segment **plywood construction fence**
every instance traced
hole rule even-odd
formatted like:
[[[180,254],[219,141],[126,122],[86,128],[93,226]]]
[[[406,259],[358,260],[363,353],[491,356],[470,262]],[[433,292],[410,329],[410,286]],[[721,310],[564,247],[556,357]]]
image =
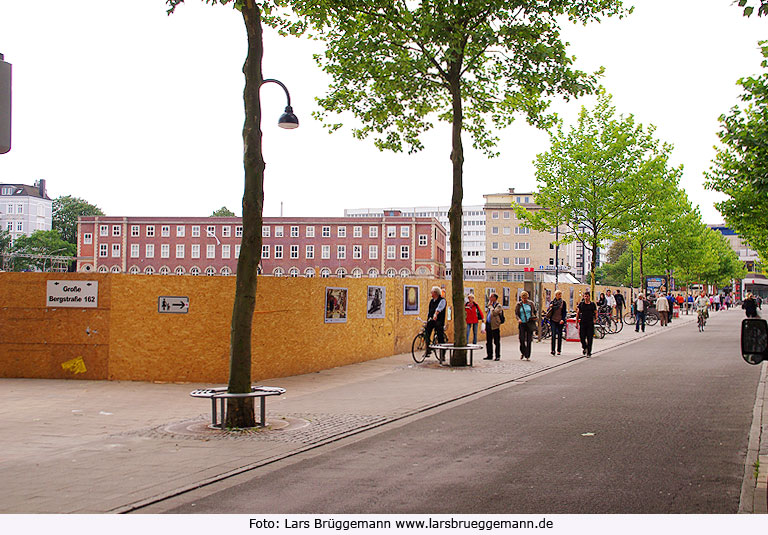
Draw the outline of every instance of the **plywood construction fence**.
[[[0,377],[55,378],[148,381],[227,383],[229,371],[230,324],[235,291],[235,277],[213,277],[107,274],[0,273]],[[435,285],[444,287],[450,304],[451,282],[420,279],[288,278],[263,277],[259,279],[253,327],[252,377],[254,381],[306,373],[407,352],[427,313],[430,288]],[[465,287],[472,288],[481,306],[489,289],[509,296],[510,310],[502,330],[502,337],[518,333],[512,310],[522,283],[494,283],[467,281]],[[79,283],[98,286],[98,299],[87,307],[51,301],[51,284],[64,281],[71,290]],[[372,315],[370,295],[377,294],[381,305]],[[453,329],[451,321],[447,330],[451,337]],[[561,285],[567,300],[568,289]],[[417,291],[416,310],[412,306]],[[407,308],[408,291],[412,302]]]

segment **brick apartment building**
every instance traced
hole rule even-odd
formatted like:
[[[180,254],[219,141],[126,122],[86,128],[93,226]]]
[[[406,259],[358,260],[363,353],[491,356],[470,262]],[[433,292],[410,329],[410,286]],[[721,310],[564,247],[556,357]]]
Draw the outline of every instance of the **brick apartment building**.
[[[446,231],[435,218],[405,217],[399,211],[390,211],[379,217],[309,218],[264,218],[261,273],[274,276],[339,277],[411,276],[441,278],[445,275]],[[242,234],[242,219],[234,217],[116,217],[97,216],[78,218],[78,271],[147,274],[235,275]]]

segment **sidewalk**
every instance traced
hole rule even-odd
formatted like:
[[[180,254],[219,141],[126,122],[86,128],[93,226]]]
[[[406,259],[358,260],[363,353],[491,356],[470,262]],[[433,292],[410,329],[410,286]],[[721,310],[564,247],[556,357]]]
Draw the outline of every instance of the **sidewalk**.
[[[0,491],[0,513],[92,513],[125,512],[192,488],[409,415],[547,370],[583,361],[579,342],[564,342],[563,355],[551,357],[549,340],[534,344],[531,361],[520,361],[517,336],[502,339],[502,358],[500,362],[483,360],[483,354],[475,353],[474,368],[450,368],[437,365],[433,357],[417,366],[408,353],[300,376],[263,381],[266,385],[285,387],[286,395],[268,400],[268,419],[273,429],[238,433],[208,429],[210,402],[188,396],[193,389],[211,385],[11,379],[0,379],[0,414],[5,428],[0,440],[0,474],[4,483]],[[594,343],[593,359],[610,349],[663,331],[658,325],[638,335],[631,326]],[[681,316],[667,330],[695,322],[695,316]]]

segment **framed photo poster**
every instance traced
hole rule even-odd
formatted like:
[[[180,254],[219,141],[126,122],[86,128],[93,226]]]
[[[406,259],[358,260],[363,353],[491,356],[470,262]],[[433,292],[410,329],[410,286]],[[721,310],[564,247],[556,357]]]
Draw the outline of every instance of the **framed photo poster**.
[[[367,317],[369,319],[379,319],[385,317],[386,303],[386,288],[381,286],[367,286],[367,301],[366,305]]]
[[[510,297],[511,289],[508,287],[503,287],[502,306],[503,309],[507,309],[510,308]]]
[[[347,306],[348,288],[326,287],[325,298],[325,323],[346,323],[347,319]]]
[[[490,288],[486,288],[485,295],[485,307],[487,310],[491,294],[497,293],[495,288],[488,287]]]
[[[404,298],[404,315],[418,315],[419,311],[419,286],[415,285],[404,285],[403,300]]]

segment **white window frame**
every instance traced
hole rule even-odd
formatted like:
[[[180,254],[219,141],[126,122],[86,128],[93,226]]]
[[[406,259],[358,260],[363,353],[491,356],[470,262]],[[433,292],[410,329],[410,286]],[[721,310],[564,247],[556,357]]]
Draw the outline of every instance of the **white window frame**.
[[[104,243],[100,244],[99,245],[99,257],[103,257],[104,258],[108,257],[109,253],[109,251],[108,244]]]
[[[352,254],[353,259],[362,259],[362,245],[353,245],[353,256]]]
[[[291,259],[298,259],[299,257],[299,246],[297,245],[290,245],[290,249],[289,254]]]
[[[325,238],[329,238],[331,235],[331,227],[329,226],[323,226],[322,229],[322,237]]]
[[[200,258],[200,244],[191,244],[191,246],[190,257],[194,259],[199,258]]]
[[[102,237],[105,237],[109,235],[109,226],[107,225],[100,225],[99,235]]]
[[[242,237],[243,233],[243,226],[241,225],[237,225],[239,226],[235,226],[235,237],[239,238]]]
[[[291,226],[290,229],[290,237],[294,238],[298,238],[299,236],[299,226]]]
[[[389,238],[393,238],[397,237],[397,227],[395,226],[387,226],[386,233],[387,231],[386,237]]]
[[[400,250],[400,259],[409,259],[410,257],[410,246],[406,245],[401,245]]]
[[[120,258],[121,254],[120,244],[118,243],[113,243],[111,249],[111,257],[114,258]]]
[[[187,228],[183,225],[177,225],[176,228],[176,237],[185,237],[185,228]]]
[[[362,227],[360,226],[354,226],[353,229],[353,237],[356,238],[361,238],[362,236]]]
[[[322,245],[321,248],[321,259],[330,259],[330,245]]]
[[[164,225],[162,226],[161,227],[161,237],[170,237],[170,225]]]
[[[132,225],[131,228],[131,237],[139,237],[140,235],[140,226],[138,225]]]
[[[222,226],[222,237],[227,237],[227,238],[231,237],[232,230],[231,226],[227,225],[226,226]]]
[[[269,259],[270,257],[270,245],[266,244],[263,244],[262,247],[261,258],[264,259]]]
[[[168,244],[161,244],[160,253],[160,257],[163,258],[169,258],[170,256],[170,245]]]
[[[83,243],[86,245],[91,245],[93,242],[93,238],[92,233],[84,233],[83,236]]]
[[[274,250],[274,258],[277,259],[282,259],[283,257],[283,246],[281,245],[275,245]]]
[[[216,244],[207,244],[206,247],[206,258],[209,259],[215,259]]]
[[[403,238],[409,238],[410,236],[410,227],[408,226],[401,226],[400,229],[400,237]]]
[[[306,259],[314,259],[314,245],[306,245],[305,250],[305,255]]]
[[[176,258],[179,259],[183,259],[185,256],[185,245],[183,244],[177,244],[176,247]]]
[[[282,225],[278,225],[276,226],[275,227],[275,232],[274,234],[276,238],[283,237],[284,237],[284,228]]]
[[[112,235],[113,237],[117,237],[121,236],[121,225],[113,225],[112,228]]]
[[[368,227],[368,234],[369,238],[378,238],[378,232],[379,228],[376,226],[372,225]]]
[[[154,258],[155,251],[154,244],[145,244],[145,257],[148,258]]]
[[[145,229],[146,237],[154,237],[155,235],[155,229],[154,225],[147,225]]]
[[[315,227],[313,226],[307,226],[305,230],[305,236],[310,238],[314,238],[315,236]]]
[[[193,225],[191,231],[191,236],[194,237],[200,237],[200,226],[198,225]]]
[[[428,246],[428,235],[426,234],[420,234],[418,238],[418,245],[421,247]]]
[[[394,245],[389,245],[387,246],[386,255],[386,259],[389,260],[393,260],[397,258],[397,253],[396,246]]]
[[[262,229],[262,237],[270,237],[271,235],[271,227],[267,226],[263,226]]]
[[[140,255],[140,245],[138,244],[131,244],[130,255],[131,258],[138,258]]]
[[[337,259],[344,260],[346,259],[346,246],[344,245],[337,245]]]
[[[338,226],[337,229],[337,237],[342,238],[346,238],[346,226]]]
[[[231,245],[227,244],[222,244],[221,247],[221,258],[224,259],[230,259],[231,257]]]
[[[378,258],[378,245],[369,245],[368,250],[368,258],[371,260],[377,260]]]

